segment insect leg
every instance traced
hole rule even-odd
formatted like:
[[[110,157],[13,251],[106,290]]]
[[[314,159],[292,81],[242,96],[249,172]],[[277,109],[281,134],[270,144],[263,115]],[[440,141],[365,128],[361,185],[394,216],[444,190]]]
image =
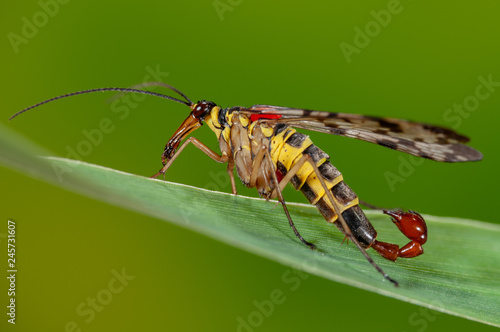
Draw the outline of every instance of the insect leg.
[[[265,157],[273,169],[271,176],[275,186],[278,199],[282,206],[289,222],[289,223],[295,234],[299,239],[300,241],[311,249],[315,249],[315,245],[305,240],[300,234],[296,228],[293,222],[286,205],[276,174],[276,169],[268,150],[264,145],[261,150],[256,157],[261,154]],[[252,176],[255,169],[260,169],[261,164],[254,163],[254,166],[252,172]],[[262,156],[260,159],[262,160]]]
[[[393,279],[386,274],[373,260],[359,242],[353,235],[344,218],[341,213],[337,202],[334,198],[332,192],[328,188],[318,168],[312,159],[312,157],[308,155],[303,155],[299,161],[288,171],[286,175],[282,180],[279,186],[280,191],[281,191],[302,166],[307,162],[312,166],[314,171],[334,209],[337,216],[345,232],[347,237],[355,244],[371,265],[388,280],[396,286],[398,286],[398,282]]]
[[[234,178],[234,171],[233,173],[234,167],[234,161],[232,158],[228,158],[227,172],[229,176],[231,184],[232,192],[235,195],[237,195],[237,191]]]
[[[264,145],[262,147],[256,155],[253,161],[253,165],[252,170],[250,177],[249,186],[251,187],[255,187],[258,176],[259,171],[262,165],[262,161],[264,157],[266,149]],[[272,172],[275,172],[274,168]],[[273,164],[272,161],[271,164]]]
[[[367,202],[360,200],[359,201],[360,204],[365,206],[371,209],[376,210],[383,210],[385,209],[371,204]]]
[[[199,140],[193,137],[189,137],[179,148],[172,157],[165,164],[160,171],[150,178],[155,178],[165,173],[179,155],[185,148],[189,143],[193,144],[213,160],[217,162],[222,163],[228,162],[229,159],[227,155],[220,155],[215,152],[205,145]],[[234,177],[231,168],[231,172],[229,172],[229,166],[228,171],[231,179],[231,183],[234,183]]]

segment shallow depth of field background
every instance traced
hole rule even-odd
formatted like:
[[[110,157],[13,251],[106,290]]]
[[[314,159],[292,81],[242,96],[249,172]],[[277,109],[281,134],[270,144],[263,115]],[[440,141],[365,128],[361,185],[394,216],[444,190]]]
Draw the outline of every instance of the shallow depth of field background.
[[[127,87],[147,80],[161,80],[177,87],[194,100],[208,99],[225,106],[267,104],[405,118],[453,127],[472,138],[471,145],[484,152],[483,162],[455,165],[424,161],[368,143],[311,132],[314,143],[331,155],[332,162],[343,172],[345,180],[363,200],[386,207],[400,207],[434,215],[469,218],[498,223],[498,189],[500,84],[480,88],[481,79],[500,82],[500,46],[497,4],[491,1],[434,3],[427,1],[272,1],[222,0],[123,2],[33,0],[5,4],[1,16],[1,122],[61,157],[75,150],[83,160],[147,177],[159,170],[164,145],[189,112],[185,106],[153,97],[129,97],[113,107],[107,102],[113,93],[86,95],[51,103],[8,123],[9,115],[38,101],[72,91],[100,87]],[[5,275],[7,218],[17,221],[18,305],[16,331],[64,331],[73,325],[84,331],[281,331],[304,330],[397,331],[488,330],[493,328],[305,274],[292,285],[281,280],[291,269],[159,220],[94,201],[2,167],[0,171],[0,275]],[[168,180],[223,191],[230,191],[224,168],[190,146],[167,173]],[[135,278],[110,298],[105,298],[115,274],[123,270]],[[103,118],[111,119],[113,129],[91,145],[84,133],[97,129]],[[284,301],[265,314],[259,312],[260,303],[267,303],[274,289],[284,292]],[[0,282],[0,330],[15,330],[6,323],[5,311],[7,282]],[[205,125],[193,135],[217,150],[215,137]],[[289,187],[284,194],[288,201],[305,202],[304,197]],[[87,301],[97,296],[108,304],[92,309]],[[287,222],[281,208],[276,208],[276,222]],[[240,194],[256,196],[257,192],[238,186]],[[160,73],[156,79],[150,73],[155,71]],[[382,278],[373,270],[373,278]]]

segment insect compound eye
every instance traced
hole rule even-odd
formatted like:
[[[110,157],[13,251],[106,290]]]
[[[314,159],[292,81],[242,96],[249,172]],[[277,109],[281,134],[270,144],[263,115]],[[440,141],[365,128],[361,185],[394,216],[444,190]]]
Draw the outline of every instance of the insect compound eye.
[[[193,110],[193,114],[196,118],[200,119],[205,117],[211,110],[212,108],[216,106],[215,103],[208,101],[202,100],[195,104],[195,106]]]

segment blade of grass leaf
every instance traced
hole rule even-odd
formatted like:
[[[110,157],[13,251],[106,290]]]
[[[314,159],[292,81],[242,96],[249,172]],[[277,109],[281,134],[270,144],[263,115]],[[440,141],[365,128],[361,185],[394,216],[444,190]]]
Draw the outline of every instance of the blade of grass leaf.
[[[343,236],[334,226],[325,222],[313,206],[301,204],[289,203],[289,208],[295,223],[303,236],[317,246],[318,250],[312,251],[305,247],[295,237],[280,209],[272,209],[274,203],[258,199],[231,195],[164,181],[146,178],[95,165],[59,158],[38,158],[34,156],[40,149],[7,130],[0,130],[0,162],[13,168],[100,200],[180,225],[240,248],[295,268],[333,280],[405,301],[491,325],[500,326],[500,229],[498,225],[455,218],[442,218],[425,215],[429,230],[429,239],[425,247],[425,255],[411,260],[401,260],[395,263],[384,260],[372,253],[373,257],[389,275],[400,282],[400,287],[396,288],[384,280],[367,262],[354,246],[342,245]],[[380,239],[404,243],[408,242],[387,218],[376,211],[365,211],[379,233]],[[61,177],[56,176],[56,169],[70,170]]]

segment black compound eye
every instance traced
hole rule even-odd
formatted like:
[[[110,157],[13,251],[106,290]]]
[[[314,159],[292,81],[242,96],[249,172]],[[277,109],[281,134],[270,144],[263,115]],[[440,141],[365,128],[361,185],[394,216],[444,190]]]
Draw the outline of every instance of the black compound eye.
[[[203,100],[198,102],[193,110],[193,115],[197,118],[202,118],[206,116],[211,110],[212,108],[216,106],[215,103],[208,101]]]

